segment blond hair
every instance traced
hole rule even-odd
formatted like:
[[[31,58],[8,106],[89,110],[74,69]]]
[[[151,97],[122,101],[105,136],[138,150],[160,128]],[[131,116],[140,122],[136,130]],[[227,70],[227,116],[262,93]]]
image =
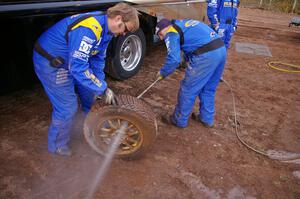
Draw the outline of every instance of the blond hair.
[[[133,31],[137,30],[139,27],[139,22],[138,11],[133,7],[125,3],[119,3],[112,7],[107,10],[107,14],[109,18],[113,18],[119,15],[122,17],[123,22],[131,22],[133,25]]]

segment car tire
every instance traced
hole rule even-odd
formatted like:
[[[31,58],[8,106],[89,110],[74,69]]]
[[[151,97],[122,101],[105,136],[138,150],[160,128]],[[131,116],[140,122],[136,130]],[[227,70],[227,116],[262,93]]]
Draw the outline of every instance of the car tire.
[[[156,138],[157,132],[157,122],[154,114],[149,106],[143,101],[128,95],[118,95],[118,106],[109,106],[104,104],[102,100],[97,100],[88,114],[84,123],[84,136],[90,146],[98,153],[102,155],[107,154],[111,146],[112,141],[118,133],[122,123],[126,122],[128,124],[126,128],[125,133],[117,149],[115,157],[125,159],[136,159],[144,155]]]
[[[135,75],[139,70],[142,64],[145,55],[146,49],[146,41],[145,36],[142,30],[138,29],[137,31],[128,34],[124,36],[120,36],[116,38],[114,38],[109,47],[110,51],[109,55],[108,55],[106,71],[110,76],[116,79],[122,80],[127,79]]]

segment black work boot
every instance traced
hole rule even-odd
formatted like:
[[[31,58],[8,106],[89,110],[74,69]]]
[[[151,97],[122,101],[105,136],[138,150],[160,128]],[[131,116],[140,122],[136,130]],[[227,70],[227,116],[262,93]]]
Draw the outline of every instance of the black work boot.
[[[174,123],[172,121],[172,116],[170,115],[164,115],[161,117],[161,121],[166,124],[170,125],[174,125]]]
[[[201,120],[198,113],[193,112],[191,116],[192,119],[198,122],[199,122],[205,127],[209,128],[213,128],[213,125],[210,125],[206,123]]]

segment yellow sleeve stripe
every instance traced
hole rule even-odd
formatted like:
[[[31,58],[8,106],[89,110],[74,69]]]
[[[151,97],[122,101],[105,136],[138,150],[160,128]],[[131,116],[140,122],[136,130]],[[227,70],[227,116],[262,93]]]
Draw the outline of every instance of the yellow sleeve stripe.
[[[97,39],[98,42],[101,36],[102,30],[103,30],[102,27],[98,21],[93,17],[90,17],[86,19],[77,24],[73,27],[72,26],[72,30],[73,30],[80,26],[85,27],[86,27],[92,30],[95,35]]]
[[[167,33],[172,32],[177,33],[178,34],[177,30],[172,26],[167,30]]]
[[[102,84],[100,81],[94,74],[90,73],[89,69],[88,71],[87,69],[84,73],[87,78],[91,80],[94,84],[100,88],[101,88]]]

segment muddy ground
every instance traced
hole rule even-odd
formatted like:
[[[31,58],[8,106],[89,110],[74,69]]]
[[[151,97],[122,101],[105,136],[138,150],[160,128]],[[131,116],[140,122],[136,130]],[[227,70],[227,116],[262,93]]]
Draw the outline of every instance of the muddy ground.
[[[230,92],[224,83],[221,83],[216,96],[216,119],[214,128],[208,129],[193,121],[184,129],[167,126],[159,122],[159,134],[153,147],[142,159],[133,161],[114,160],[112,165],[101,187],[95,189],[94,198],[108,199],[117,198],[173,199],[178,198],[262,198],[267,199],[272,198],[300,198],[299,159],[289,163],[270,159],[248,150],[236,139],[232,123],[233,113]],[[257,148],[267,150],[269,149],[296,153],[300,153],[300,73],[284,73],[270,69],[266,65],[269,61],[278,60],[291,63],[300,64],[300,28],[287,28],[291,16],[258,10],[241,8],[240,13],[240,25],[232,41],[232,46],[229,51],[224,77],[232,85],[236,97],[238,120],[240,124],[240,135],[244,140]],[[103,159],[90,148],[82,136],[81,115],[78,115],[72,133],[71,147],[74,156],[65,158],[47,153],[47,130],[51,115],[51,106],[40,85],[36,85],[33,89],[21,91],[0,97],[0,198],[85,198]],[[118,93],[129,93],[136,96],[150,83],[154,80],[156,73],[164,62],[165,50],[164,46],[157,46],[149,49],[141,71],[134,77],[123,82],[108,80],[109,84]],[[177,72],[154,87],[143,99],[151,105],[158,118],[167,112],[171,113],[175,104],[179,82],[184,72]],[[267,45],[274,57],[267,57],[235,52],[235,42],[248,42]],[[197,110],[197,102],[194,108]]]

